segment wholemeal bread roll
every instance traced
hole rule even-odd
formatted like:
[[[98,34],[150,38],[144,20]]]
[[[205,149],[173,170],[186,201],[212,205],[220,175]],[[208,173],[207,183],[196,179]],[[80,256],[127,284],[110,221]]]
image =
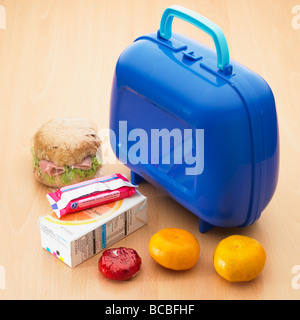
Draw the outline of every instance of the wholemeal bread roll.
[[[97,134],[97,127],[95,123],[87,119],[58,118],[50,121],[43,125],[35,134],[33,140],[33,156],[34,174],[39,181],[47,185],[55,187],[59,187],[80,182],[85,180],[94,178],[99,171],[101,164],[101,141]]]

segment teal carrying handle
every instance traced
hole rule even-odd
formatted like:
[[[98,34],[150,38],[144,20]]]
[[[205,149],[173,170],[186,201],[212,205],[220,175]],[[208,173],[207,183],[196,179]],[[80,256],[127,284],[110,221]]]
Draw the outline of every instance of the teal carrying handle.
[[[230,60],[228,45],[224,34],[220,27],[219,27],[208,19],[193,11],[185,8],[178,5],[174,5],[167,8],[164,12],[161,19],[160,28],[159,32],[161,37],[166,40],[170,39],[172,35],[172,26],[173,18],[176,17],[188,22],[199,28],[205,32],[213,38],[216,47],[217,55],[217,64],[218,68],[227,73],[232,73],[232,66],[229,66],[229,70],[224,70],[228,67]]]

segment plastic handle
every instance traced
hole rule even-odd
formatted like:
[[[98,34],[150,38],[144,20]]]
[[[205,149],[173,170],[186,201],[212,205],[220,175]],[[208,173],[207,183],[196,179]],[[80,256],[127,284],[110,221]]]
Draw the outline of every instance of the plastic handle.
[[[193,11],[185,8],[178,5],[174,5],[167,8],[164,12],[161,19],[160,28],[159,32],[161,37],[166,40],[170,39],[172,35],[172,26],[173,18],[176,17],[188,22],[194,25],[202,30],[212,37],[214,41],[216,47],[217,55],[217,67],[224,71],[225,66],[229,64],[230,60],[228,45],[224,34],[220,27],[219,27],[208,19]]]

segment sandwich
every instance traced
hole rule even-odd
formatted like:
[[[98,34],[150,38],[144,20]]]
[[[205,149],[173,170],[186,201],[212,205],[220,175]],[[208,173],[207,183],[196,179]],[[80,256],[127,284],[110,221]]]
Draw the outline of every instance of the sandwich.
[[[64,186],[81,182],[96,177],[101,167],[101,141],[97,134],[97,128],[94,122],[87,119],[58,118],[50,121],[43,125],[35,134],[33,138],[33,145],[32,149],[33,159],[33,172],[38,181],[46,185],[59,188]]]

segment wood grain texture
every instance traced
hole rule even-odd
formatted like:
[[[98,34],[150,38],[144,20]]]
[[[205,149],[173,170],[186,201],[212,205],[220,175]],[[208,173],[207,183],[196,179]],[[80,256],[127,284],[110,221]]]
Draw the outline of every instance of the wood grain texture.
[[[147,183],[141,184],[140,191],[149,197],[148,225],[118,243],[122,246],[134,247],[144,260],[140,274],[134,280],[122,283],[106,280],[97,270],[98,255],[74,269],[68,267],[41,248],[38,218],[49,213],[49,205],[45,197],[49,189],[39,184],[32,175],[30,148],[33,136],[38,127],[55,116],[87,117],[95,120],[100,128],[108,128],[111,83],[116,62],[121,52],[138,36],[157,30],[163,10],[174,2],[165,0],[0,0],[6,12],[6,30],[0,30],[0,136],[1,150],[0,165],[1,171],[0,208],[0,265],[6,270],[5,289],[0,288],[0,299],[253,299],[300,299],[300,291],[292,287],[293,267],[300,264],[300,111],[299,107],[300,95],[300,31],[292,28],[292,7],[300,2],[295,0],[177,0],[176,3],[197,11],[220,26],[227,37],[232,58],[251,68],[263,77],[270,84],[276,99],[280,132],[281,156],[280,177],[276,194],[258,222],[244,229],[214,229],[206,234],[198,233],[198,219],[182,207]],[[213,251],[220,239],[235,233],[253,237],[262,243],[267,253],[267,262],[263,273],[251,283],[229,284],[216,274],[212,262]],[[183,272],[174,272],[162,268],[151,259],[148,253],[148,241],[155,232],[164,227],[181,227],[193,233],[199,241],[201,248],[200,260],[193,269]],[[212,40],[194,27],[175,19],[173,29],[212,46]],[[104,166],[105,173],[122,172],[129,175],[129,170],[121,164]]]

